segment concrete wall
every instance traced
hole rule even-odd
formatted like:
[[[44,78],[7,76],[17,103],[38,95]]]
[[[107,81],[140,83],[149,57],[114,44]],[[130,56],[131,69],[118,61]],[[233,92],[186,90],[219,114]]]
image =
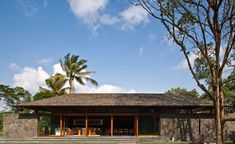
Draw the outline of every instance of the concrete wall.
[[[8,114],[4,114],[3,117],[3,136],[6,138],[31,138],[37,136],[37,116],[34,114],[26,114],[14,113],[10,113]]]

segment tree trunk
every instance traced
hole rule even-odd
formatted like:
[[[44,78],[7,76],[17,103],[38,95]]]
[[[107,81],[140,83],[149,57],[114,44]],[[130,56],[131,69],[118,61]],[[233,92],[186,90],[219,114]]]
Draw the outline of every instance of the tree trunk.
[[[224,143],[223,138],[223,126],[222,117],[223,119],[222,114],[223,110],[221,109],[223,109],[221,90],[222,90],[220,84],[220,78],[217,78],[216,83],[217,83],[216,88],[216,90],[215,95],[216,93],[215,105],[216,115],[215,113],[216,129],[216,144],[222,144]]]
[[[218,105],[220,105],[216,99],[217,103],[216,101],[216,119],[215,117],[216,125],[216,144],[223,144],[223,131],[222,133],[223,129],[222,131],[222,125],[220,124],[222,124],[220,112],[220,106]]]
[[[75,92],[74,83],[74,79],[70,79],[69,81],[70,89],[70,94],[76,93]]]

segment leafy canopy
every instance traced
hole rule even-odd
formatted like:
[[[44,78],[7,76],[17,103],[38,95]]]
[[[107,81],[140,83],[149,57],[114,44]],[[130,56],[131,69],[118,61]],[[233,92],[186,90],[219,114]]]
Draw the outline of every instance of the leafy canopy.
[[[40,91],[38,92],[33,96],[33,100],[38,100],[46,98],[48,98],[56,96],[52,91],[42,91],[38,90]]]
[[[66,89],[67,89],[69,88],[64,88],[64,86],[67,81],[66,77],[63,75],[58,73],[56,74],[45,80],[45,81],[47,85],[50,89],[45,89],[47,88],[40,87],[40,91],[42,92],[49,93],[53,93],[55,95],[61,95],[66,94]]]
[[[10,111],[17,111],[17,109],[13,107],[15,105],[24,103],[32,101],[31,100],[31,95],[28,91],[21,87],[17,87],[11,88],[9,86],[5,85],[0,85],[0,92],[2,92],[1,100],[3,100],[6,104],[6,106],[10,108]]]
[[[187,88],[176,87],[178,88],[171,88],[171,89],[166,91],[165,93],[168,94],[181,94],[186,96],[199,97],[200,96],[196,90],[197,89],[192,89],[191,91],[186,89]]]

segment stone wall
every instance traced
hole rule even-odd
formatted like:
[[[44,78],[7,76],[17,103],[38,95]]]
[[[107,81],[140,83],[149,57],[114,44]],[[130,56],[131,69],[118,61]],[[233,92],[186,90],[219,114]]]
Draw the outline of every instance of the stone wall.
[[[231,141],[235,141],[235,121],[227,121],[225,124],[225,137],[226,139],[230,139]],[[235,113],[230,113],[229,116],[234,117],[235,117]]]
[[[161,135],[163,138],[170,139],[185,141],[196,141],[199,139],[199,135],[203,136],[205,142],[210,142],[214,141],[215,136],[215,132],[214,121],[213,117],[207,116],[202,117],[186,115],[168,114],[162,114],[161,117]]]
[[[161,128],[161,135],[163,138],[170,139],[174,138],[175,140],[190,141],[198,141],[199,139],[199,135],[201,135],[204,140],[204,142],[214,142],[215,140],[215,121],[213,116],[208,114],[201,115],[201,116],[197,115],[193,115],[187,114],[189,115],[165,114],[161,114],[161,120],[160,124]],[[224,137],[226,141],[235,141],[235,124],[234,120],[233,122],[226,122],[226,123],[224,127]],[[235,116],[235,113],[231,114]]]
[[[6,138],[31,138],[37,136],[37,116],[34,114],[26,114],[14,113],[10,113],[8,114],[4,114],[3,117],[3,132],[4,132],[3,136]]]

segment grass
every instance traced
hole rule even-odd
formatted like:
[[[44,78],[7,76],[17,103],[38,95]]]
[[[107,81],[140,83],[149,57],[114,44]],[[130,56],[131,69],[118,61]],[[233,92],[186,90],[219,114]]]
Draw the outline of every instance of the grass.
[[[5,144],[119,144],[116,142],[96,142],[98,143],[94,142],[28,142],[30,141],[26,142],[27,141],[23,142],[18,141],[17,143],[17,141],[11,142],[7,142],[3,141],[5,142],[0,142],[0,143]]]
[[[8,143],[4,142],[0,142],[0,143],[5,144],[119,144],[116,142],[114,143],[112,142],[108,143],[110,142],[105,143],[107,142],[93,143],[95,142],[6,142]]]
[[[141,142],[136,144],[189,144],[189,142],[184,142],[178,141],[174,142],[170,141],[165,141],[161,142]]]
[[[54,143],[59,144],[118,144],[118,142],[101,142],[97,143],[91,142],[6,142],[8,143],[4,142],[0,142],[0,143],[9,144],[56,144]],[[139,142],[135,144],[190,144],[186,142],[174,142],[168,141],[170,142]]]

